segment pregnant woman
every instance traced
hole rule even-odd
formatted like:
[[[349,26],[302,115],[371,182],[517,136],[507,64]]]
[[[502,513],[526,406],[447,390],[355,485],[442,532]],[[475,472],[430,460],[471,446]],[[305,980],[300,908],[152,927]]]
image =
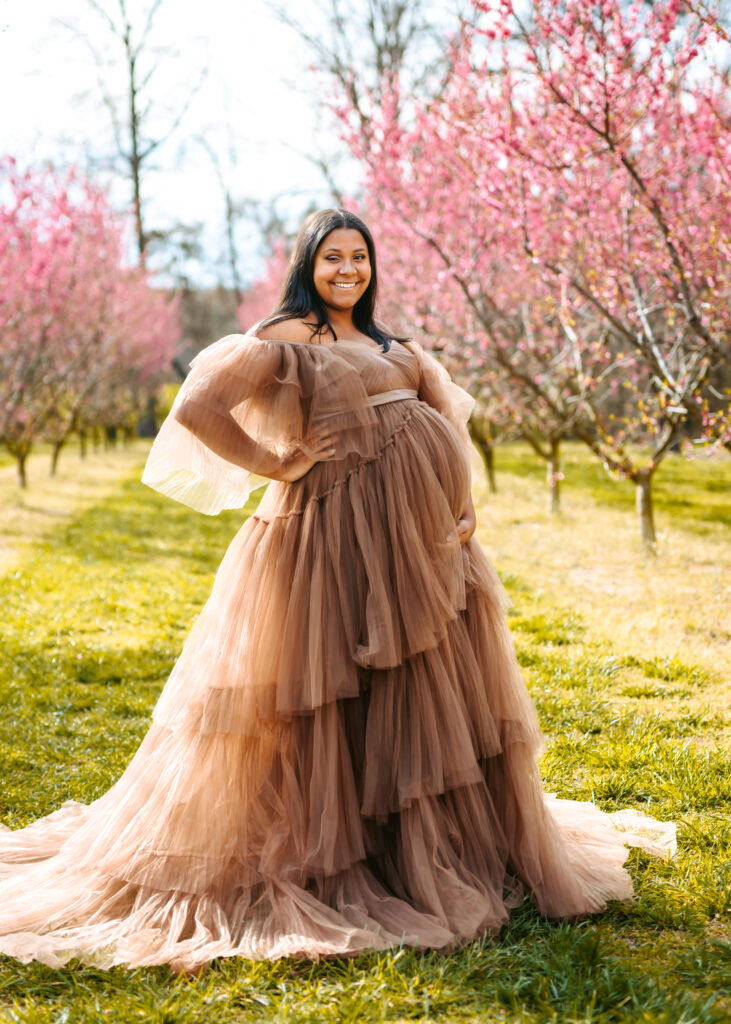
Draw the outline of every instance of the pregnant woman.
[[[244,506],[250,472],[273,481],[223,558],[210,596],[156,705],[150,730],[119,782],[89,807],[72,802],[21,831],[0,833],[0,952],[57,965],[74,956],[103,965],[168,963],[191,972],[219,955],[265,958],[351,954],[401,943],[443,949],[497,930],[527,891],[543,914],[559,917],[586,914],[631,895],[625,842],[671,850],[674,826],[545,797],[534,760],[542,739],[502,612],[500,583],[476,540],[465,423],[472,401],[418,345],[392,336],[375,318],[376,266],[373,242],[365,223],[345,210],[325,210],[311,216],[300,231],[278,309],[249,334],[226,337],[199,354],[149,457],[143,481],[207,514]]]

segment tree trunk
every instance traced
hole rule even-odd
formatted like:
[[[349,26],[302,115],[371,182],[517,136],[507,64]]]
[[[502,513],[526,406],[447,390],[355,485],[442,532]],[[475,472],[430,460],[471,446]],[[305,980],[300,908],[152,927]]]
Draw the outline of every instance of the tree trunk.
[[[497,493],[494,465],[494,446],[488,441],[478,438],[472,438],[482,458],[487,478],[489,492],[493,494]]]
[[[141,267],[145,268],[147,240],[143,224],[141,186],[142,157],[140,153],[140,124],[138,106],[138,86],[136,72],[136,54],[132,47],[130,25],[126,24],[123,38],[127,57],[129,86],[129,151],[127,158],[133,185],[133,208],[139,263]]]
[[[561,512],[560,497],[560,482],[561,478],[559,453],[560,447],[560,438],[551,438],[547,464],[547,479],[549,486],[549,507],[551,514],[557,514]]]
[[[497,493],[496,481],[494,463],[494,445],[490,443],[486,445],[483,454],[483,458],[487,476],[489,492],[493,494]]]
[[[81,459],[85,459],[88,453],[87,434],[86,430],[78,430],[79,444],[79,454]]]
[[[63,440],[54,442],[52,448],[51,461],[49,474],[52,478],[56,476],[57,469],[60,453],[65,443],[66,439],[64,438]]]
[[[18,482],[20,489],[26,489],[27,483],[26,462],[28,455],[28,451],[16,451],[15,455],[17,466]]]
[[[634,480],[636,489],[636,506],[639,518],[642,541],[646,550],[654,552],[656,541],[652,496],[652,483],[654,470],[641,472]]]
[[[551,514],[559,514],[561,510],[560,503],[560,481],[562,477],[560,470],[560,450],[561,436],[548,436],[545,446],[538,437],[530,431],[524,430],[523,436],[539,457],[546,462],[546,477],[549,489],[549,510]]]
[[[494,464],[494,447],[492,427],[489,421],[471,416],[468,422],[468,429],[471,439],[477,448],[483,461],[487,479],[489,492],[493,494],[497,492]]]
[[[226,232],[229,264],[233,288],[235,293],[237,310],[243,300],[243,289],[238,268],[238,253],[235,240],[236,217],[234,204],[230,191],[225,188]]]

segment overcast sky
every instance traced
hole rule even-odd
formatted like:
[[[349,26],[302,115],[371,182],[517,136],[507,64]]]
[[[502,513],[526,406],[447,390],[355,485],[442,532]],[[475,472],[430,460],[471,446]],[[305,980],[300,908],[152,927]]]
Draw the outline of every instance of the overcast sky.
[[[164,0],[155,21],[150,43],[158,49],[153,94],[161,126],[174,117],[204,66],[209,71],[178,131],[156,155],[157,170],[147,178],[147,216],[151,227],[176,221],[205,223],[208,247],[214,255],[220,237],[222,201],[209,157],[196,138],[204,137],[221,156],[224,172],[230,173],[236,196],[267,200],[277,196],[280,209],[295,216],[311,202],[322,203],[328,197],[318,170],[298,152],[312,147],[315,133],[322,144],[322,126],[317,117],[313,78],[295,32],[280,23],[263,0]],[[104,170],[102,157],[111,151],[110,121],[102,100],[93,50],[102,61],[117,54],[109,31],[87,0],[0,0],[0,38],[1,152],[16,155],[22,164],[49,159],[94,168],[94,174],[112,183],[114,201],[120,206],[126,203],[126,194]],[[247,277],[256,269],[257,232],[250,230],[241,240]],[[110,65],[101,72],[109,90],[122,96],[123,84]],[[235,169],[227,167],[226,125],[231,125],[237,157]],[[301,0],[291,6],[299,17],[318,18],[312,0]],[[127,0],[130,12],[145,12],[150,0]],[[97,0],[110,12],[116,12],[118,0]]]

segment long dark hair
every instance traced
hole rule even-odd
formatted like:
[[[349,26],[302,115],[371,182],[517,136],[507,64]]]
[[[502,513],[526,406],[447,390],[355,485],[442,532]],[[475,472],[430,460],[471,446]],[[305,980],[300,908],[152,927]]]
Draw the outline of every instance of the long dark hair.
[[[371,338],[388,351],[393,336],[375,321],[374,316],[377,294],[377,278],[375,245],[369,229],[357,215],[345,209],[324,209],[311,214],[300,228],[290,260],[287,277],[284,283],[278,305],[258,326],[268,326],[293,318],[304,318],[312,313],[318,320],[312,327],[312,337],[328,333],[337,341],[337,336],[330,322],[327,309],[314,285],[314,265],[316,252],[327,235],[334,230],[343,228],[358,230],[366,243],[371,270],[371,278],[367,288],[353,308],[353,324],[358,331]],[[400,342],[407,339],[394,338]]]

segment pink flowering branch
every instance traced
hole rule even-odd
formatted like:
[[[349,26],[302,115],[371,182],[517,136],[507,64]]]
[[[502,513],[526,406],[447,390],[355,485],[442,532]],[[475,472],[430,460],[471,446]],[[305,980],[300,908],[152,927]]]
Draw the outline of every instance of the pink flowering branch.
[[[151,287],[142,273],[125,267],[123,226],[112,212],[104,195],[73,173],[60,177],[52,169],[20,171],[12,158],[0,162],[0,180],[5,198],[0,208],[0,279],[3,283],[0,307],[0,441],[16,458],[21,485],[26,485],[25,462],[34,443],[43,436],[54,445],[54,461],[70,432],[81,429],[90,407],[103,389],[108,410],[114,406],[111,396],[122,380],[135,379],[136,393],[129,391],[127,402],[139,402],[139,395],[169,363],[178,333],[174,310],[167,298]]]

